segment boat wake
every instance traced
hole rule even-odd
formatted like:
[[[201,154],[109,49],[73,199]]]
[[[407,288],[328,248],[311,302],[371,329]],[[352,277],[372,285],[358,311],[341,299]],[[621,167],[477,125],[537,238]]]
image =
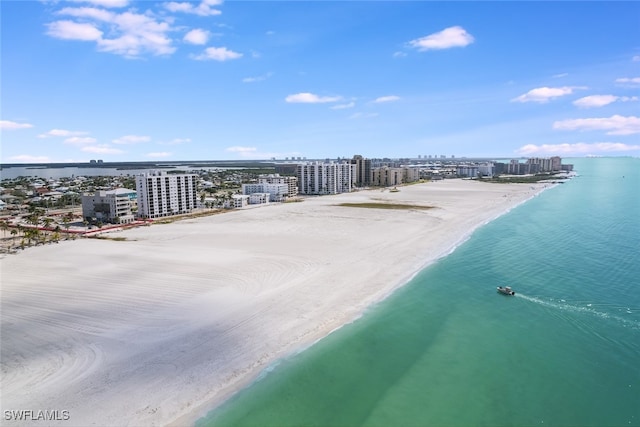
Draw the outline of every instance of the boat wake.
[[[601,304],[601,305],[585,302],[568,302],[563,299],[543,298],[534,296],[530,296],[519,293],[517,298],[522,299],[550,308],[561,310],[566,312],[581,313],[601,318],[618,322],[631,329],[640,330],[640,321],[638,317],[640,314],[640,308],[634,308],[622,306],[613,306]]]

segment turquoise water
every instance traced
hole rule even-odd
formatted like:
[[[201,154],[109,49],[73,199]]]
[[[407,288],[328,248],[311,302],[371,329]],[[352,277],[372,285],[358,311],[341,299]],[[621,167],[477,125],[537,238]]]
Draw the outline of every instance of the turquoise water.
[[[472,238],[450,255],[431,266],[383,302],[369,309],[360,320],[343,327],[307,350],[280,362],[259,380],[197,423],[198,427],[229,426],[640,426],[640,191],[640,159],[623,158],[573,159],[579,177],[545,192],[478,230]],[[518,295],[509,298],[496,293],[497,284],[511,284]]]

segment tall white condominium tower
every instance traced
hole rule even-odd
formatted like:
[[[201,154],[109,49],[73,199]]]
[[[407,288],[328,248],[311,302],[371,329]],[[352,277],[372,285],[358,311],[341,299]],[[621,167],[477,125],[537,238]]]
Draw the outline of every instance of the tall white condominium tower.
[[[347,162],[339,163],[332,162],[328,163],[314,162],[310,162],[297,165],[297,173],[299,189],[300,194],[315,194],[319,195],[343,193],[351,191],[354,185],[356,177],[356,165]]]
[[[169,175],[163,171],[155,171],[136,176],[136,184],[138,207],[138,217],[147,218],[157,218],[180,214],[189,213],[196,207],[197,199],[197,194],[196,183],[197,175],[186,174],[176,175]]]

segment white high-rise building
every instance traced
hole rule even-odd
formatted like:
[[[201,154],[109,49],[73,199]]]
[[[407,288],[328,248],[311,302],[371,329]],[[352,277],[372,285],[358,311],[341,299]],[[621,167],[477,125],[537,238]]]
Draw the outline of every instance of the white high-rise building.
[[[138,202],[138,216],[144,218],[157,218],[180,214],[189,213],[196,207],[197,199],[197,175],[191,174],[169,175],[164,171],[156,171],[135,176]]]
[[[339,163],[331,162],[327,163],[315,162],[310,163],[305,163],[297,165],[297,174],[300,194],[315,194],[319,195],[343,193],[352,191],[356,178],[356,165],[345,162]]]

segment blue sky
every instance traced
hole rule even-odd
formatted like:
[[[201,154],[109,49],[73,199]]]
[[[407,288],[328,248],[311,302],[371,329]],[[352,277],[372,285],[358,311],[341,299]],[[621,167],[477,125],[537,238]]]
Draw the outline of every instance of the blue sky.
[[[419,155],[492,156],[527,156],[640,155],[640,2],[604,2],[258,1],[180,1],[79,0],[73,1],[1,1],[1,162],[5,163],[112,161],[245,159],[345,157],[360,153],[366,157],[415,157]]]

